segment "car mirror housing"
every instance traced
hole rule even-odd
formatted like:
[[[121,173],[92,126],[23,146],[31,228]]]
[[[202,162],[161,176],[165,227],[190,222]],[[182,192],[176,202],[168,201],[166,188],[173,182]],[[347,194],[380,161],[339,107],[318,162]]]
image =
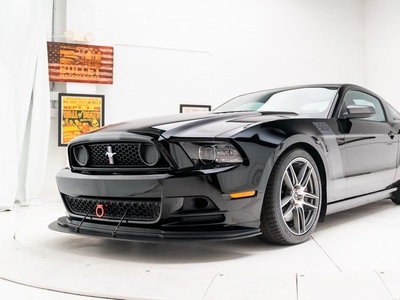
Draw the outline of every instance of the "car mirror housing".
[[[366,118],[373,117],[376,113],[376,111],[374,107],[365,105],[350,105],[348,106],[347,107],[347,112],[343,114],[344,118],[348,119],[359,118]]]

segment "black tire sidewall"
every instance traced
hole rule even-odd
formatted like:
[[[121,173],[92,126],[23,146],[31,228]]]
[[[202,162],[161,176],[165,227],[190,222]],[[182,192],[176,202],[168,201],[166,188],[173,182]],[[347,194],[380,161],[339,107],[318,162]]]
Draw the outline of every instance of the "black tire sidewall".
[[[288,152],[281,157],[276,164],[273,170],[277,174],[273,176],[274,180],[270,181],[267,188],[273,188],[273,199],[266,199],[263,201],[273,201],[273,212],[264,212],[267,213],[274,213],[277,222],[281,232],[282,238],[287,242],[284,244],[296,244],[301,243],[309,239],[316,226],[318,222],[322,204],[322,192],[321,177],[319,173],[319,169],[311,155],[305,150],[296,148]],[[301,235],[297,235],[291,232],[287,226],[281,212],[280,202],[279,200],[281,196],[281,182],[287,167],[295,158],[304,158],[308,160],[312,165],[316,173],[318,181],[318,186],[320,199],[316,216],[314,223],[307,232]]]

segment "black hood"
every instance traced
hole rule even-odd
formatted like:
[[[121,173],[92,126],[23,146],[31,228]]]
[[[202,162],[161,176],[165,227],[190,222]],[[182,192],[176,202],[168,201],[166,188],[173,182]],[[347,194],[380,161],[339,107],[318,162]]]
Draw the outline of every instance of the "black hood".
[[[212,112],[208,113],[198,113],[178,114],[154,117],[143,118],[104,127],[91,134],[110,132],[129,132],[139,134],[150,134],[165,137],[163,138],[178,137],[211,138],[220,136],[233,131],[238,132],[250,126],[258,123],[293,117],[297,116],[297,114],[285,112]]]

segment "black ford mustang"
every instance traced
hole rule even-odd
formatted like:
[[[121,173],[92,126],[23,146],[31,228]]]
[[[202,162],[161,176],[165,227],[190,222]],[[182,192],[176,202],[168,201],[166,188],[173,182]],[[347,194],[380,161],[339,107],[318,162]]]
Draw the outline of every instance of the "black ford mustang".
[[[400,204],[400,196],[398,192],[400,174],[398,170],[400,158],[399,143],[400,114],[376,94],[359,86],[346,84],[341,85],[308,85],[269,90],[242,95],[231,100],[209,113],[177,115],[143,119],[104,127],[99,130],[76,138],[68,145],[69,168],[61,170],[57,175],[57,184],[68,214],[49,225],[51,229],[62,232],[130,240],[181,239],[231,239],[260,235],[266,241],[279,244],[298,244],[308,239],[319,221],[324,221],[325,215],[389,197],[396,203]]]

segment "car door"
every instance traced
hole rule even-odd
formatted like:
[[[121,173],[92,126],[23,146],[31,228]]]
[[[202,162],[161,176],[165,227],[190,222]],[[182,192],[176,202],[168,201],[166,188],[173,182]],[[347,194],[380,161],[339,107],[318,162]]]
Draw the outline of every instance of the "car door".
[[[341,142],[345,145],[344,158],[344,174],[347,181],[347,191],[346,193],[348,198],[382,190],[392,184],[395,176],[397,155],[398,139],[397,131],[393,127],[388,121],[381,101],[377,98],[364,92],[355,90],[348,90],[344,95],[340,112],[339,120],[344,132],[344,140]],[[346,108],[351,105],[357,105],[370,106],[374,107],[376,113],[372,117],[364,118],[346,118],[344,114],[347,111]]]

